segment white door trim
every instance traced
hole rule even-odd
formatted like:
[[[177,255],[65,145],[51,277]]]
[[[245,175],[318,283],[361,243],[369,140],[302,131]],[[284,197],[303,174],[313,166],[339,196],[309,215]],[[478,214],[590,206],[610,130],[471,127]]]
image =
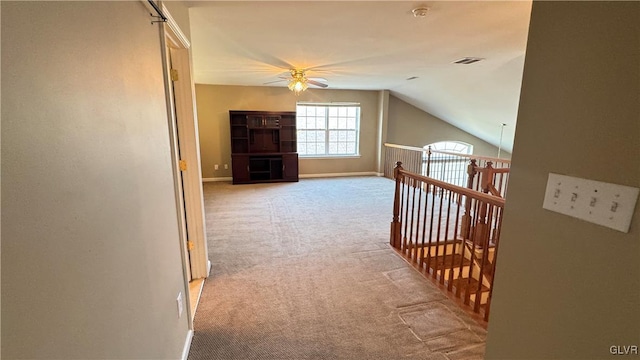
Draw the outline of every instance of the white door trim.
[[[190,304],[189,281],[194,278],[208,277],[209,265],[207,250],[199,151],[199,143],[197,122],[195,108],[195,92],[191,74],[190,43],[164,5],[160,6],[167,19],[160,27],[160,37],[164,71],[166,100],[168,115],[168,127],[170,140],[172,164],[174,172],[174,187],[178,217],[180,249],[183,263],[184,295],[186,311],[190,333],[187,339],[189,345],[194,327]],[[183,73],[180,83],[176,82],[172,83],[170,72],[172,64],[183,70],[177,70]],[[187,162],[187,171],[181,172],[179,163],[180,157]],[[187,239],[193,242],[195,247],[191,252],[191,259],[187,245]],[[172,49],[179,49],[175,59],[171,58]],[[192,186],[195,178],[200,187]]]
[[[182,173],[187,225],[187,238],[194,244],[190,250],[191,270],[192,279],[208,277],[207,266],[208,254],[207,254],[201,167],[200,158],[198,126],[194,100],[195,96],[194,85],[191,78],[189,49],[181,48],[170,48],[172,68],[177,71],[178,79],[173,82],[176,113],[181,160],[186,161],[187,167]]]
[[[193,242],[194,247],[191,251],[191,278],[195,279],[208,277],[208,257],[205,225],[199,141],[198,126],[195,99],[195,88],[191,73],[190,43],[164,5],[161,5],[162,10],[167,19],[163,26],[166,40],[166,45],[170,50],[172,68],[178,71],[178,80],[173,82],[176,116],[178,140],[181,159],[187,162],[187,170],[182,172],[184,191],[184,199],[187,223],[187,238]]]

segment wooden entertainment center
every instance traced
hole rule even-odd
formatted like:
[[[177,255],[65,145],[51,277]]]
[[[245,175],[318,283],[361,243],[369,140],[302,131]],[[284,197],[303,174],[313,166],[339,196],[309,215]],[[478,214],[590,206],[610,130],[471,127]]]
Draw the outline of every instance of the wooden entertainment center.
[[[296,112],[238,111],[229,111],[230,117],[231,149],[233,184],[267,182],[298,181],[298,160],[296,136]]]

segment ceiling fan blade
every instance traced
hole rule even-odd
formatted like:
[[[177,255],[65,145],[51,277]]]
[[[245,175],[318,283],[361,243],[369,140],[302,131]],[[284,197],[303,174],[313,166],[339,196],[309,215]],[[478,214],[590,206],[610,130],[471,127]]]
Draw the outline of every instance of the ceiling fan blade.
[[[275,83],[282,82],[286,80],[287,79],[279,79],[281,80],[276,80],[263,83],[263,85],[265,85]]]
[[[306,79],[310,80],[322,82],[328,82],[328,80],[324,78],[320,77],[309,77]]]
[[[307,82],[308,83],[315,86],[322,88],[327,88],[328,86],[328,84],[326,84],[313,80],[308,79]]]

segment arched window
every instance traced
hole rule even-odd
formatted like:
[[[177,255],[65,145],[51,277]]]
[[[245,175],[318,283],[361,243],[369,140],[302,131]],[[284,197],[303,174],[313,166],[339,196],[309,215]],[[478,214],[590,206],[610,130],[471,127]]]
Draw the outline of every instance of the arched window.
[[[468,175],[467,174],[468,157],[449,154],[438,153],[438,151],[442,151],[450,153],[456,153],[462,155],[469,155],[473,153],[473,145],[458,141],[442,141],[423,146],[425,150],[430,149],[433,151],[429,159],[427,159],[428,153],[426,150],[424,153],[423,166],[422,171],[423,175],[427,176],[459,186],[466,187]]]
[[[473,145],[466,143],[458,141],[441,141],[424,146],[425,149],[431,148],[431,150],[436,150],[440,151],[453,152],[463,154],[473,154]]]

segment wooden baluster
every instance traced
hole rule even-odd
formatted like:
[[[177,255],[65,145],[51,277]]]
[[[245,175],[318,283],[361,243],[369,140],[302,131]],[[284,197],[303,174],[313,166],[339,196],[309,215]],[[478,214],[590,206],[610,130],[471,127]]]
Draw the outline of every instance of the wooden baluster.
[[[501,174],[496,174],[496,178],[497,180],[499,176],[499,181],[497,181],[498,184],[497,188],[496,188],[501,197],[503,197],[503,183],[506,176],[506,173],[499,173]]]
[[[488,262],[489,246],[489,233],[488,224],[490,224],[493,216],[493,212],[494,206],[487,204],[483,203],[481,212],[485,212],[486,217],[479,219],[483,224],[480,236],[481,236],[482,246],[483,251],[482,256],[479,263],[479,274],[478,285],[476,291],[476,296],[474,304],[474,312],[478,313],[480,309],[483,283],[485,267],[486,267]],[[489,208],[487,212],[487,207]]]
[[[458,247],[458,231],[460,223],[460,213],[461,209],[460,207],[462,194],[454,194],[455,198],[454,202],[456,206],[455,211],[456,214],[455,221],[453,237],[452,255],[456,255],[459,251],[461,247]],[[452,293],[452,286],[454,278],[454,266],[452,266],[449,276],[448,283],[448,291]],[[464,261],[464,252],[462,256],[460,267]],[[459,270],[457,278],[460,278],[461,273]]]
[[[507,198],[506,197],[506,196],[508,189],[508,184],[510,176],[510,169],[511,165],[509,163],[508,165],[509,171],[505,180],[504,186],[503,197]]]
[[[470,232],[471,234],[470,265],[469,263],[468,277],[467,282],[465,287],[464,304],[469,306],[471,293],[470,290],[470,285],[473,278],[473,269],[476,263],[476,252],[478,249],[478,242],[482,227],[481,221],[482,217],[482,208],[479,200],[474,200],[474,206],[475,210],[473,216],[472,223],[474,224]]]
[[[426,186],[425,199],[424,208],[424,212],[422,221],[423,227],[421,239],[421,253],[419,265],[423,270],[425,263],[425,252],[426,254],[425,241],[427,224],[428,204],[430,196],[429,197],[430,189],[431,185],[427,183]],[[427,254],[426,256],[428,256],[428,252]],[[428,242],[427,245],[428,247]]]
[[[414,258],[413,256],[414,263],[417,263],[422,256],[418,254],[423,252],[423,248],[419,246],[419,237],[421,208],[422,200],[422,195],[423,193],[422,188],[424,184],[420,181],[418,189],[419,193],[418,198],[418,206],[417,204],[418,211],[416,217],[416,233],[414,245],[416,250],[414,252]]]
[[[409,221],[409,199],[410,185],[413,180],[411,177],[404,177],[403,187],[405,190],[402,195],[403,200],[402,205],[404,209],[404,214],[401,220],[404,224],[404,228],[402,232],[402,244],[403,253],[407,254],[409,250],[408,249],[408,245],[407,232]]]
[[[439,269],[439,262],[441,262],[437,260],[440,258],[440,241],[442,221],[442,210],[444,195],[443,193],[444,189],[440,188],[438,192],[440,194],[440,198],[438,212],[438,219],[436,235],[435,256],[436,261],[433,268],[433,278],[437,280],[437,276],[438,270],[444,272],[445,267],[444,258],[443,259],[442,269]],[[443,280],[443,274],[442,272],[439,277]],[[446,243],[445,246],[446,249]]]
[[[470,239],[469,235],[470,231],[469,226],[471,219],[470,211],[472,199],[467,195],[465,195],[465,208],[462,210],[466,213],[463,214],[463,222],[465,221],[465,215],[469,223],[466,224],[467,228],[463,234],[463,238],[461,239],[459,251],[462,256],[463,260],[459,266],[458,278],[464,278],[464,260],[467,247],[467,240]],[[455,297],[460,298],[461,294],[461,290],[462,280],[458,280],[458,284],[456,288],[456,292]],[[466,225],[463,223],[463,227]]]
[[[433,241],[433,230],[434,226],[433,225],[435,206],[435,201],[434,197],[437,192],[436,186],[434,184],[432,187],[432,192],[430,197],[431,203],[431,207],[429,217],[429,233],[427,247],[426,251],[427,253],[426,270],[428,274],[430,267],[432,259],[431,252]],[[434,276],[435,278],[435,271]]]
[[[452,195],[450,190],[445,190],[447,199],[447,210],[445,219],[444,242],[444,255],[445,260],[450,254],[453,260],[453,253],[449,254],[447,250],[449,246],[449,233],[451,209],[451,195]],[[440,283],[444,284],[446,266],[443,266],[443,271],[440,278]],[[449,268],[449,277],[450,277],[454,267],[455,267],[455,263],[452,261],[451,265]],[[442,214],[442,209],[440,209],[440,213]]]
[[[485,308],[484,320],[488,321],[489,317],[493,287],[495,276],[496,265],[498,256],[499,245],[499,241],[501,229],[502,221],[501,222],[502,216],[503,208],[498,208],[498,216],[500,219],[497,226],[496,233],[494,240],[495,244],[493,258],[491,265],[491,270],[489,280],[489,293],[487,298],[487,302]]]
[[[412,193],[411,204],[411,215],[410,222],[408,220],[407,223],[410,223],[408,234],[405,229],[405,235],[408,239],[408,246],[410,259],[415,259],[417,250],[416,244],[413,243],[413,234],[415,214],[415,206],[416,186],[417,180],[413,179],[409,179],[411,180]],[[409,199],[407,202],[407,209],[409,206]]]
[[[400,199],[402,176],[401,169],[402,171],[402,162],[397,162],[394,171],[394,177],[396,181],[395,191],[394,198],[394,202],[393,217],[391,225],[391,234],[390,245],[397,249],[400,249],[401,232],[400,213],[400,205],[401,199]]]

